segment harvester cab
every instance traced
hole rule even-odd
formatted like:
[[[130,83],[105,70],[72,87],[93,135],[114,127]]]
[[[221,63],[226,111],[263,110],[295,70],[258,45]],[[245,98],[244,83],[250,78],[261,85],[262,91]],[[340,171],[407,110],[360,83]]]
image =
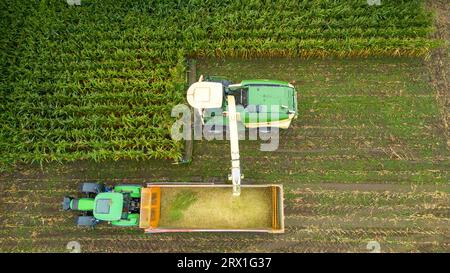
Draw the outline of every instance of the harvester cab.
[[[93,227],[102,221],[109,222],[113,225],[118,226],[137,226],[139,222],[139,218],[140,196],[141,186],[129,185],[119,185],[112,188],[105,187],[103,184],[91,183],[82,183],[80,191],[84,196],[80,198],[75,198],[68,196],[64,197],[62,205],[64,210],[71,210],[81,212],[81,214],[76,220],[77,226],[88,226]]]

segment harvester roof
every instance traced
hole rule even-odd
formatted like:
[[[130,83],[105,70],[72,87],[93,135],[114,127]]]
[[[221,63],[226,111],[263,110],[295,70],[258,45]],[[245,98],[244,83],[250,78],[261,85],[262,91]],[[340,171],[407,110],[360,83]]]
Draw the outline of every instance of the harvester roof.
[[[294,110],[294,98],[295,94],[294,89],[288,82],[281,81],[267,80],[247,80],[242,82],[242,85],[248,86],[248,105],[264,105],[270,107],[272,106],[287,107],[291,110]],[[267,110],[270,112],[270,109]]]

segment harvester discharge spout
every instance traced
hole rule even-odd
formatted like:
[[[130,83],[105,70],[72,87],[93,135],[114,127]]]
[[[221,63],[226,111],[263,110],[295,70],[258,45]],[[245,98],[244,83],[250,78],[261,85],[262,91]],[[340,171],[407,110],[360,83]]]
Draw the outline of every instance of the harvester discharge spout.
[[[231,158],[231,177],[229,177],[232,182],[233,186],[233,196],[239,196],[240,194],[241,178],[240,161],[238,137],[237,118],[236,110],[235,97],[233,96],[227,96],[228,106],[229,125],[230,133]]]

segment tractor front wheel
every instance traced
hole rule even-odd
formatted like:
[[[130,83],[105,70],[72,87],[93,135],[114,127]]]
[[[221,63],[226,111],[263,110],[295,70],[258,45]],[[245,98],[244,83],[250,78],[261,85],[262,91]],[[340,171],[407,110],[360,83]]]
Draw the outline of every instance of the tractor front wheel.
[[[105,187],[103,184],[96,183],[90,182],[86,182],[80,185],[80,192],[88,194],[92,193],[95,194],[99,193],[104,191]]]
[[[92,216],[80,216],[76,218],[76,225],[79,226],[93,227],[97,224],[97,220]]]

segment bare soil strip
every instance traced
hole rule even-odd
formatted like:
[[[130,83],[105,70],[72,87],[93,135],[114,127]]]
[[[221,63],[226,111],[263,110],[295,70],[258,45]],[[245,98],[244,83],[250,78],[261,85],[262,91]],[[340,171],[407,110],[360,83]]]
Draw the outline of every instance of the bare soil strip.
[[[448,123],[450,117],[448,111],[450,104],[450,99],[449,95],[450,91],[449,77],[450,69],[450,58],[449,54],[450,48],[450,7],[448,1],[442,0],[427,0],[428,8],[435,12],[436,14],[435,26],[436,30],[433,35],[434,38],[445,41],[445,46],[441,48],[432,51],[431,55],[427,62],[427,65],[429,69],[431,78],[431,82],[436,92],[436,99],[440,107],[443,130],[448,142],[448,146],[450,147],[449,127]]]

